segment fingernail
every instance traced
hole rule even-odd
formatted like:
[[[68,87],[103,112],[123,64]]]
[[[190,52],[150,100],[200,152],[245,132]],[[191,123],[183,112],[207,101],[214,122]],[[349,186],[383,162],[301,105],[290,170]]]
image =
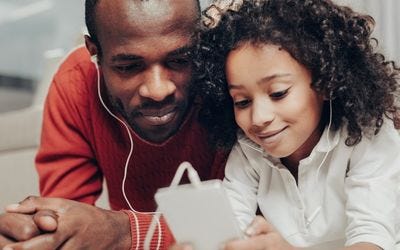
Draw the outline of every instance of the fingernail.
[[[183,245],[183,246],[182,250],[193,250],[192,246],[190,245]]]
[[[15,210],[19,208],[20,204],[16,203],[17,204],[11,204],[6,206],[6,210]],[[6,249],[5,250],[9,250],[11,249]],[[3,248],[3,250],[5,249]]]
[[[251,236],[255,233],[254,228],[252,227],[248,227],[245,232],[246,235]]]

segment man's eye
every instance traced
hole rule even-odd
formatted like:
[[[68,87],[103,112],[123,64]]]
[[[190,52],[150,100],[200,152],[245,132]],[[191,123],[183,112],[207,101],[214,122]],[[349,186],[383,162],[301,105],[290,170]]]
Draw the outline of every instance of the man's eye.
[[[235,107],[241,109],[243,109],[249,106],[250,104],[250,100],[244,99],[246,100],[235,101],[234,104]]]
[[[172,69],[177,70],[185,68],[189,66],[190,66],[190,59],[188,57],[184,57],[182,58],[175,58],[171,59],[166,62],[167,67],[171,68]]]
[[[287,94],[289,89],[287,89],[285,90],[271,93],[270,96],[273,100],[274,99],[278,100],[284,98]]]
[[[116,65],[115,64],[114,69],[123,74],[133,73],[139,71],[144,68],[144,65],[137,63],[131,63],[133,64]]]

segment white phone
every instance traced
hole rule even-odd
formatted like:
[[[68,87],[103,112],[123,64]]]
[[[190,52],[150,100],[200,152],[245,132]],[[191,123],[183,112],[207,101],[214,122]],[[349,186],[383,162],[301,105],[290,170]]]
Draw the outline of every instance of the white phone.
[[[186,184],[173,187],[163,188],[159,189],[155,195],[155,199],[158,205],[158,209],[164,216],[166,221],[173,233],[178,243],[189,243],[197,250],[216,250],[224,242],[231,239],[240,238],[243,236],[233,212],[230,202],[220,180],[210,180],[202,182],[195,186],[192,184]]]

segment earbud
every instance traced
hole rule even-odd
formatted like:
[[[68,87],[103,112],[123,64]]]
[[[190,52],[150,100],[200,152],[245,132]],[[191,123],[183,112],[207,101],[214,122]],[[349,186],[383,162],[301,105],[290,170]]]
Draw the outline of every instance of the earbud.
[[[97,64],[98,61],[97,54],[95,54],[91,56],[91,61],[95,64]]]

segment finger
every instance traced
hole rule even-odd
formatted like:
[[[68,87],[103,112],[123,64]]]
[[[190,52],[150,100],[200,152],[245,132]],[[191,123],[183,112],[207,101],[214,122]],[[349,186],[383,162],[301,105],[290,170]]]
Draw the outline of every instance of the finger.
[[[2,250],[51,250],[58,249],[58,248],[62,243],[61,239],[57,239],[56,234],[52,233],[48,234],[43,234],[26,241],[14,243],[5,246]]]
[[[224,243],[220,249],[227,250],[264,250],[269,249],[268,246],[267,236],[265,235],[261,235],[250,238],[234,240]]]
[[[14,240],[21,241],[29,239],[35,236],[40,234],[40,231],[34,222],[32,216],[30,215],[14,213],[5,213],[0,216],[0,234]]]
[[[250,237],[261,234],[265,234],[276,231],[275,230],[275,228],[268,222],[267,222],[265,218],[261,216],[256,216],[256,217],[248,227],[245,232],[247,236],[251,236]]]
[[[189,244],[183,243],[185,244],[176,244],[169,248],[169,250],[193,250],[193,247]]]
[[[35,211],[36,210],[35,207],[31,206],[22,206],[18,203],[14,204],[11,204],[6,206],[5,209],[6,212],[14,213],[18,213],[33,214]]]
[[[8,212],[27,213],[33,213],[39,210],[46,210],[44,209],[56,211],[60,208],[60,204],[63,199],[55,198],[48,198],[32,196],[29,196],[22,201],[18,204],[13,204],[6,207],[6,211]]]
[[[40,210],[35,214],[33,215],[33,219],[35,223],[39,229],[45,232],[52,232],[56,230],[58,225],[58,220],[57,222],[58,217],[56,213],[54,211],[50,210]]]
[[[14,243],[15,242],[5,236],[0,234],[0,248],[3,248],[5,245]]]
[[[6,206],[5,210],[8,212],[21,213],[33,213],[36,211],[36,207],[32,203],[31,201],[36,199],[39,197],[33,196],[29,196],[24,199],[24,200],[20,202],[15,204],[11,204],[7,206]]]

